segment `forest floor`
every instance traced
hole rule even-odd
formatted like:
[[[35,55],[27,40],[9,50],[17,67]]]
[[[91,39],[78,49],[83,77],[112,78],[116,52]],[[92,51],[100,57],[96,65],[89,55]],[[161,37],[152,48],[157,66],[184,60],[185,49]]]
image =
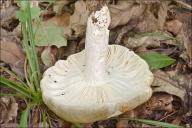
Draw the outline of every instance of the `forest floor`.
[[[147,55],[151,53],[158,53],[169,57],[173,62],[166,66],[158,67],[150,67],[154,76],[154,80],[152,84],[153,94],[150,100],[132,110],[128,111],[116,117],[127,117],[152,120],[164,122],[186,127],[192,127],[192,84],[191,80],[192,76],[192,12],[190,0],[180,1],[172,0],[159,2],[154,0],[148,1],[131,1],[112,0],[107,2],[111,16],[109,44],[121,45],[127,47],[140,56]],[[61,59],[65,60],[69,56],[84,50],[85,44],[85,35],[87,23],[87,19],[89,15],[88,7],[92,7],[92,2],[74,1],[62,1],[54,2],[45,12],[41,26],[38,31],[35,38],[36,49],[42,75],[46,69],[54,64],[57,60]],[[20,9],[17,5],[17,1],[3,0],[1,3],[1,60],[0,64],[13,72],[26,82],[26,72],[28,65],[25,61],[26,57],[21,28],[21,24],[15,16],[15,12]],[[18,127],[22,113],[30,101],[24,98],[9,96],[1,96],[1,127]],[[42,110],[46,109],[50,115],[51,121],[53,127],[75,127],[72,123],[65,121],[57,116],[45,106],[39,107],[31,107],[28,120],[28,127],[43,127]],[[115,127],[158,127],[134,121],[116,119],[118,120],[103,120],[87,124],[80,124],[84,127],[104,128]],[[32,6],[39,6],[41,9],[41,16],[50,1],[44,2],[33,1]],[[1,93],[18,93],[6,86],[1,84]],[[11,80],[19,83],[13,76],[1,69],[0,73]],[[49,38],[53,42],[47,42],[45,35],[41,34],[43,29],[48,33],[54,33]],[[156,58],[156,64],[161,65],[164,61],[169,62],[163,58]],[[34,18],[33,19],[34,28],[37,24]],[[52,29],[46,30],[47,25]],[[37,40],[41,37],[42,41]],[[54,29],[56,24],[57,30]],[[59,29],[60,34],[57,33]],[[47,127],[49,126],[47,120]]]

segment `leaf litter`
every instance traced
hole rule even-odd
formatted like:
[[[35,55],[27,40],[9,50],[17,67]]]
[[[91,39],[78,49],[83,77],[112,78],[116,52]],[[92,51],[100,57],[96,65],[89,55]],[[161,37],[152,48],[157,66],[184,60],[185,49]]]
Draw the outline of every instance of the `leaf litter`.
[[[186,5],[180,2],[174,1],[165,1],[161,2],[155,1],[122,1],[107,1],[111,15],[112,21],[110,25],[110,44],[117,44],[125,46],[129,43],[128,47],[142,57],[142,55],[162,54],[167,55],[167,59],[163,56],[161,60],[159,57],[155,57],[158,62],[155,62],[153,68],[151,68],[155,77],[152,85],[154,94],[149,101],[141,105],[136,108],[121,115],[118,117],[132,117],[144,119],[158,120],[187,127],[192,125],[189,119],[191,116],[191,79],[192,71],[191,48],[192,44],[191,37],[191,12],[179,7],[179,4]],[[52,4],[46,12],[36,34],[35,42],[37,47],[38,58],[42,66],[42,71],[47,67],[52,66],[59,59],[65,59],[69,56],[84,49],[85,39],[85,35],[87,19],[90,14],[89,7],[94,7],[94,3],[89,3],[82,1],[57,1]],[[11,3],[7,4],[3,3],[2,18],[2,24],[1,43],[2,39],[6,45],[2,45],[1,52],[5,54],[0,59],[7,64],[20,78],[24,79],[22,68],[23,64],[19,63],[25,58],[24,50],[22,50],[22,44],[21,25],[14,26],[12,25],[15,18],[14,12],[19,9]],[[152,126],[133,121],[125,120],[105,120],[87,124],[82,124],[82,126],[87,127],[150,127]],[[19,121],[13,122],[13,116],[16,120],[17,115],[16,110],[19,112],[24,110],[24,108],[21,109],[16,102],[9,101],[16,109],[7,109],[5,97],[1,102],[3,105],[2,114],[4,119],[0,126],[18,126]],[[51,118],[52,125],[55,127],[75,127],[74,125],[59,118],[48,110]],[[39,117],[33,115],[33,127],[43,127],[42,114],[40,114],[40,110],[36,112],[32,110],[35,114],[39,113]],[[157,35],[146,35],[135,39],[137,36],[146,33],[154,33],[171,37],[169,38]],[[33,29],[35,31],[39,22],[34,22]],[[43,2],[37,2],[36,5],[43,5],[48,6]],[[168,58],[171,62],[164,64],[162,62],[166,62]],[[150,66],[151,62],[146,59]],[[163,66],[161,66],[154,67],[158,64]],[[9,48],[13,46],[13,50]],[[25,104],[24,100],[21,104]],[[10,119],[9,115],[13,115]],[[41,7],[41,13],[43,10]],[[48,127],[47,121],[46,126]]]

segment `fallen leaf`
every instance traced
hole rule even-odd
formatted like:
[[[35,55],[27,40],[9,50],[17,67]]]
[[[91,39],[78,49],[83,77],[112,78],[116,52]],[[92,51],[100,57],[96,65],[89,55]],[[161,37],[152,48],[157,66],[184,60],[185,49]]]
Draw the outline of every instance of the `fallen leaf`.
[[[123,27],[119,30],[117,32],[117,37],[115,41],[115,44],[119,44],[120,43],[122,38],[124,34],[132,29],[137,25],[137,21],[138,19],[134,20],[133,20],[128,23],[129,24]]]
[[[67,41],[66,38],[64,38],[62,34],[64,30],[64,27],[59,26],[54,23],[50,22],[45,22],[47,23],[41,22],[37,30],[35,37],[35,45],[38,46],[50,46],[54,45],[58,47],[58,48],[62,46],[66,46],[67,45]],[[33,25],[33,31],[35,32],[36,29],[38,25],[38,22],[35,22]]]
[[[140,57],[146,61],[149,66],[150,71],[151,70],[153,69],[157,69],[165,67],[170,65],[176,60],[174,59],[173,59],[167,56],[156,53],[150,53],[146,55],[141,55]]]
[[[182,122],[181,121],[178,116],[176,119],[172,121],[172,125],[173,124],[180,126],[178,125]]]
[[[13,42],[1,41],[1,50],[0,48],[1,56],[1,60],[7,63],[12,63],[24,58],[25,58],[25,56],[21,51],[19,47],[16,43]]]
[[[124,25],[130,21],[131,20],[137,18],[143,14],[146,9],[147,5],[145,4],[135,4],[135,2],[125,1],[118,1],[116,5],[108,5],[111,17],[111,23],[109,27],[111,29],[115,28],[118,25]]]
[[[56,60],[55,56],[51,53],[51,47],[48,47],[46,50],[45,48],[41,55],[42,62],[48,67],[50,67],[54,65],[56,61]]]
[[[116,123],[116,127],[118,128],[129,127],[128,120],[120,120]]]
[[[4,117],[3,119],[2,117],[4,124],[6,124],[11,120],[12,120],[17,116],[18,104],[16,102],[15,98],[12,96],[2,96],[1,99],[5,104],[7,108],[7,113]]]
[[[151,33],[146,33],[140,34],[134,37],[135,38],[129,37],[128,40],[124,40],[124,43],[130,48],[137,48],[143,45],[147,45],[147,47],[156,47],[160,46],[161,43],[169,44],[170,45],[174,45],[179,47],[179,45],[177,41],[169,38],[167,37],[173,37],[171,33],[159,30],[155,30]],[[158,34],[156,35],[151,35],[153,34]]]
[[[66,14],[58,15],[57,15],[43,22],[52,22],[60,26],[63,26],[64,28],[68,26],[69,25],[69,21],[71,14],[69,13],[64,13]]]
[[[60,118],[58,118],[57,121],[59,125],[59,127],[67,127],[68,128],[72,126],[72,123],[66,121]]]
[[[152,71],[154,76],[154,80],[152,84],[153,90],[153,92],[166,92],[173,95],[178,96],[183,102],[185,98],[184,99],[186,92],[186,90],[180,87],[176,81],[172,80],[169,76],[169,74],[163,71],[156,69],[158,70],[154,70]]]
[[[35,128],[42,128],[43,126],[43,122],[39,123],[36,123],[32,126]],[[46,128],[49,128],[49,125],[46,121],[45,124]]]
[[[165,23],[165,25],[164,29],[174,34],[175,35],[177,35],[181,28],[183,24],[179,21],[177,20],[171,20],[173,21],[169,21]]]
[[[162,93],[163,92],[159,93],[154,93],[153,95],[148,102],[149,108],[149,109],[154,110],[164,110],[170,112],[174,111],[172,110],[172,104],[173,99],[172,95],[166,93]]]
[[[85,38],[82,38],[82,39],[77,47],[77,52],[80,52],[85,49]]]
[[[169,6],[168,5],[172,2],[170,1],[162,1],[160,5],[159,3],[160,8],[159,6],[158,15],[158,19],[159,29],[162,30],[163,30],[167,15],[167,11],[169,10]]]
[[[149,9],[150,8],[148,8],[145,13],[141,16],[139,21],[140,21],[134,29],[137,33],[151,32],[152,31],[155,29],[158,29],[158,21],[154,15]]]
[[[64,32],[64,36],[67,38],[70,38],[75,37],[75,38],[84,34],[86,30],[86,26],[88,17],[89,11],[86,6],[86,4],[82,1],[77,1],[75,4],[75,10],[74,14],[70,17],[69,25],[66,28]],[[74,35],[72,35],[72,33],[74,30]]]
[[[22,60],[19,60],[15,62],[9,64],[13,73],[14,73],[20,78],[21,78],[23,81],[25,77],[24,70],[24,63],[25,59],[20,59]]]
[[[137,48],[141,46],[146,45],[148,47],[156,47],[160,46],[160,41],[157,40],[153,37],[155,36],[146,36],[139,38],[135,40],[135,38],[131,38],[131,37],[126,41],[128,42],[123,42],[128,45],[128,48]]]
[[[177,71],[168,71],[167,73],[169,74],[170,78],[177,82],[180,88],[181,88],[186,91],[186,96],[184,101],[185,109],[190,109],[191,104],[192,106],[191,98],[192,100],[192,95],[191,91],[192,83],[191,79],[192,77],[191,75],[181,74]]]
[[[18,128],[19,126],[19,124],[15,123],[10,123],[6,124],[1,124],[1,127],[4,128],[2,127],[6,128],[4,127],[9,128],[7,127],[14,128]]]
[[[58,59],[66,59],[68,56],[76,53],[77,42],[75,41],[70,41],[67,46],[64,46],[59,49],[59,52]]]

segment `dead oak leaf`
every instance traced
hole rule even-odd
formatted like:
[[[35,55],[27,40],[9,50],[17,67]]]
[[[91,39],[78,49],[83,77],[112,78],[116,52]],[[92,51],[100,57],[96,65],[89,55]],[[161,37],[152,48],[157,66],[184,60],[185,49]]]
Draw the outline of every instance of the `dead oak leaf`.
[[[10,120],[14,120],[12,119],[17,116],[18,104],[13,96],[5,96],[1,97],[1,100],[5,103],[7,108],[5,109],[7,109],[7,113],[4,117],[3,119],[2,117],[4,124],[7,124]]]
[[[0,48],[1,56],[1,60],[5,62],[6,63],[12,63],[24,58],[25,58],[25,55],[20,51],[19,46],[15,43],[13,42],[1,41],[1,50]]]
[[[108,5],[111,17],[111,23],[109,27],[111,29],[115,28],[118,25],[124,25],[130,21],[132,19],[134,19],[142,15],[146,9],[147,5],[145,4],[135,4],[135,2],[122,1],[118,1],[116,5]]]
[[[71,14],[69,13],[65,13],[61,15],[57,15],[43,22],[52,22],[60,26],[63,26],[64,28],[68,26],[69,24],[69,22]]]
[[[179,85],[175,80],[171,79],[168,73],[160,70],[153,70],[154,80],[152,84],[153,90],[153,92],[166,92],[173,95],[177,96],[183,101],[184,101],[185,93],[186,95],[186,90],[179,86]]]

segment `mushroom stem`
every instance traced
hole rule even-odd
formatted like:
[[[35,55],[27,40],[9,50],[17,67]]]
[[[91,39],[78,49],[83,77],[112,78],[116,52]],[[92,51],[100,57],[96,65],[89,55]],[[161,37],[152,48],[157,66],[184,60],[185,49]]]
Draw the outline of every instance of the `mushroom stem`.
[[[101,83],[106,83],[108,80],[108,75],[106,71],[105,64],[108,51],[108,46],[109,32],[108,27],[111,21],[109,11],[107,6],[105,4],[100,11],[96,11],[96,13],[92,13],[88,19],[87,26],[86,38],[85,43],[86,41],[85,48],[85,58],[86,56],[85,64],[85,69],[84,76],[85,80],[88,85],[95,85],[95,86],[103,84]]]

